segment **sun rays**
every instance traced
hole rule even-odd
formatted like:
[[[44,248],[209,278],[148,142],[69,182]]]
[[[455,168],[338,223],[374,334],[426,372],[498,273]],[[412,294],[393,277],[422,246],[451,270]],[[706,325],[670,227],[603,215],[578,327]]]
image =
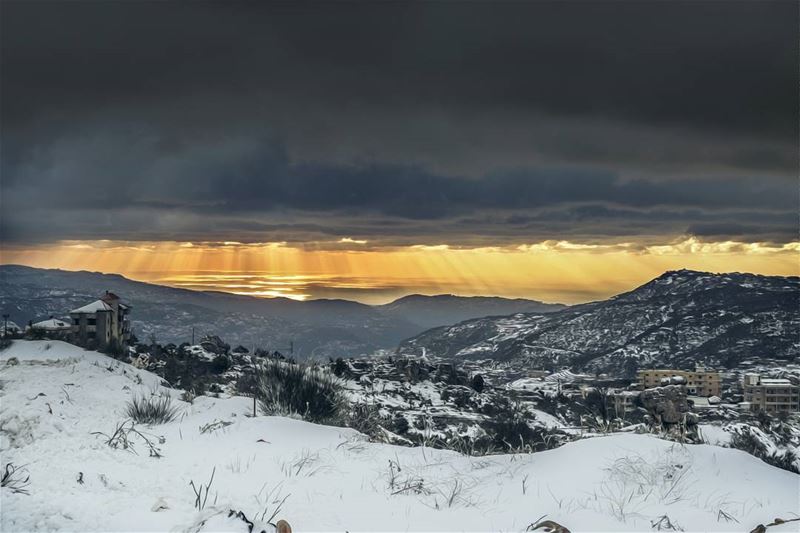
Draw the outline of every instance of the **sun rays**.
[[[798,258],[800,244],[771,245],[766,243],[708,242],[686,239],[672,243],[646,246],[629,243],[591,244],[551,241],[508,247],[454,248],[444,245],[365,249],[364,243],[351,239],[339,242],[352,247],[347,249],[328,249],[326,245],[295,247],[284,243],[67,241],[45,246],[3,249],[1,262],[25,264],[40,267],[120,273],[134,279],[196,290],[215,290],[262,297],[283,297],[299,300],[318,298],[346,298],[371,303],[381,303],[409,293],[453,293],[465,295],[493,295],[534,298],[545,301],[573,303],[603,298],[628,290],[668,270],[682,268],[713,271],[743,271],[777,275],[796,275],[800,273]]]

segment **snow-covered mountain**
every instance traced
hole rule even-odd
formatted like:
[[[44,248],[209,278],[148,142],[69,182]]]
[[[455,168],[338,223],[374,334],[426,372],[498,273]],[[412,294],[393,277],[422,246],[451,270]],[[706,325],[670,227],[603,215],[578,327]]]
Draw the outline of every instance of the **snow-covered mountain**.
[[[430,296],[415,294],[400,298],[390,303],[375,307],[387,315],[411,322],[425,329],[453,324],[474,318],[522,313],[547,313],[564,309],[566,306],[562,304],[544,303],[539,301],[519,298],[513,299],[497,297],[465,297],[446,294]]]
[[[794,361],[800,351],[800,277],[772,277],[738,273],[720,274],[681,270],[668,272],[636,289],[604,301],[575,306],[550,314],[527,313],[470,320],[451,326],[436,328],[403,342],[397,351],[401,353],[422,353],[445,358],[515,360],[540,368],[571,366],[593,370],[622,370],[651,365],[690,366],[696,363],[730,367],[744,360],[771,358]]]
[[[649,435],[619,434],[583,439],[546,452],[475,457],[427,447],[403,447],[372,442],[353,429],[317,425],[289,418],[252,416],[252,399],[241,397],[197,397],[191,404],[179,400],[180,391],[164,388],[156,375],[91,351],[57,341],[16,341],[0,354],[0,450],[4,464],[12,464],[14,476],[2,489],[1,531],[151,531],[222,532],[275,531],[267,524],[285,518],[296,531],[525,531],[530,523],[551,519],[573,531],[747,531],[776,517],[794,518],[799,494],[798,475],[771,466],[742,451],[707,445],[681,445]],[[137,424],[122,443],[112,440],[125,417],[126,403],[135,395],[171,395],[179,411],[174,421],[156,425]]]

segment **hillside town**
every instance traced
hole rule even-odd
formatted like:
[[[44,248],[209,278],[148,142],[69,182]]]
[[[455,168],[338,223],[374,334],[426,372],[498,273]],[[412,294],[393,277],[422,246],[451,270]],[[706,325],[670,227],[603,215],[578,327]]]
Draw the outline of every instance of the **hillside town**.
[[[775,414],[800,411],[800,373],[790,369],[758,370],[738,369],[715,370],[698,365],[692,370],[660,368],[639,369],[634,380],[617,376],[578,374],[565,369],[551,373],[539,370],[529,371],[494,365],[490,361],[476,362],[468,361],[463,365],[470,373],[488,375],[498,386],[518,372],[527,374],[524,378],[508,381],[505,385],[513,391],[557,389],[562,394],[579,394],[583,397],[600,388],[606,391],[615,417],[623,419],[635,409],[642,394],[647,397],[647,390],[677,385],[691,412],[702,412],[727,409]],[[51,317],[35,322],[31,320],[24,329],[4,315],[3,336],[7,338],[43,338],[64,340],[79,346],[120,355],[126,352],[139,358],[142,354],[156,358],[170,350],[141,344],[132,336],[131,307],[113,292],[105,291],[98,299],[68,312],[68,318]],[[189,353],[224,356],[231,355],[223,346],[227,346],[218,337],[208,336],[195,347],[185,343]],[[250,350],[239,345],[232,353],[240,355],[248,354]],[[351,366],[351,377],[362,378],[365,374]]]

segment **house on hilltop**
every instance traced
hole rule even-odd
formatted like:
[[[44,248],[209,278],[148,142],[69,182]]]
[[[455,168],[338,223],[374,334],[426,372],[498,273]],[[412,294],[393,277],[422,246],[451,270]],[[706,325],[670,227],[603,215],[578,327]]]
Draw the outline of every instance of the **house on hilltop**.
[[[125,346],[128,342],[131,334],[129,315],[131,307],[122,303],[120,298],[116,294],[106,291],[101,298],[82,307],[70,311],[71,323],[71,334],[75,343],[85,346],[93,345],[99,349]]]

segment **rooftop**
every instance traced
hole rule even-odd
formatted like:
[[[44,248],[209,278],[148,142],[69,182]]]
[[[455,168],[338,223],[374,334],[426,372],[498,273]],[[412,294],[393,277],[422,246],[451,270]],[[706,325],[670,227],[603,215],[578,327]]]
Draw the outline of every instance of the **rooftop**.
[[[102,300],[97,300],[80,308],[78,308],[70,311],[70,314],[89,314],[99,312],[107,311],[111,311],[112,307],[108,304]]]
[[[760,384],[766,386],[788,386],[792,385],[791,381],[787,379],[778,378],[772,379],[774,378],[763,378],[760,380]]]
[[[57,329],[70,327],[69,323],[63,320],[53,318],[45,320],[33,324],[30,326],[34,328],[53,329]]]

